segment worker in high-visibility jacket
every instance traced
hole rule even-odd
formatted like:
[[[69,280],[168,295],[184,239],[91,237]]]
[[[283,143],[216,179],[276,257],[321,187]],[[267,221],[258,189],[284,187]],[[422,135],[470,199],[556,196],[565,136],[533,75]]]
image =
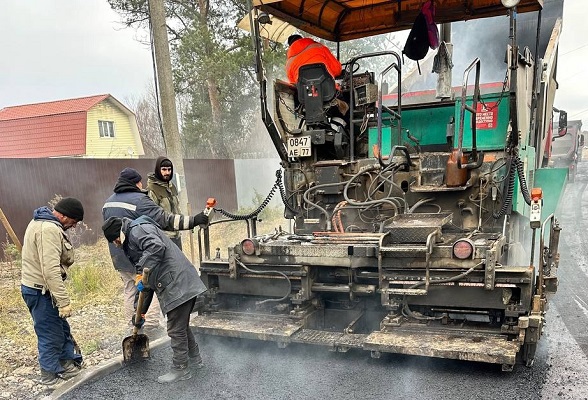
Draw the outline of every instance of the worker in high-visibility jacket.
[[[288,37],[288,45],[286,69],[287,76],[290,83],[297,84],[299,68],[305,65],[320,63],[324,64],[327,70],[334,79],[342,73],[342,66],[340,62],[330,51],[327,47],[322,44],[317,42],[310,38],[304,38],[299,35],[295,34]]]

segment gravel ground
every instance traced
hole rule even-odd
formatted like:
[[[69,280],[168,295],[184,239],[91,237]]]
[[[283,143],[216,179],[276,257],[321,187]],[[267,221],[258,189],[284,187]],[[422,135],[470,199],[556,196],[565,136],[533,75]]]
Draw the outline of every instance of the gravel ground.
[[[73,316],[68,319],[72,328],[72,333],[83,350],[85,368],[92,368],[121,354],[121,347],[122,339],[129,333],[121,316],[120,303],[116,304],[119,299],[114,299],[112,305],[104,305],[88,306],[81,310],[75,311]],[[3,338],[0,341],[0,360],[5,360],[14,370],[10,373],[0,374],[0,399],[37,399],[49,394],[61,384],[50,387],[36,383],[39,376],[39,369],[36,350],[17,345],[9,339]],[[23,325],[21,335],[34,335],[31,320]]]

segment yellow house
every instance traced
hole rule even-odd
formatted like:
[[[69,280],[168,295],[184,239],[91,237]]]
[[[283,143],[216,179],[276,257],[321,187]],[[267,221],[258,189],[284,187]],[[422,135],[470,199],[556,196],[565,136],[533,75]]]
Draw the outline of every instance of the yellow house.
[[[56,157],[108,158],[136,158],[145,154],[137,125],[135,114],[109,94],[17,106],[7,107],[0,110],[0,158],[33,158]]]

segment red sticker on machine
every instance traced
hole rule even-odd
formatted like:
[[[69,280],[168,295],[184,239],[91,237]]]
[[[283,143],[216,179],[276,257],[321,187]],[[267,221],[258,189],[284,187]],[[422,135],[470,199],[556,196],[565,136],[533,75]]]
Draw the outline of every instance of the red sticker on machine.
[[[493,129],[497,127],[498,111],[497,102],[491,102],[485,104],[479,103],[477,104],[476,125],[476,129]]]

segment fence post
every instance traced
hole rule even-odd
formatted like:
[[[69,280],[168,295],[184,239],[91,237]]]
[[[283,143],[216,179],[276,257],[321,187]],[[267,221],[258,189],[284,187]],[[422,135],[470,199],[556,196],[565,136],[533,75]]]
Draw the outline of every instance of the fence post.
[[[17,247],[20,253],[21,252],[22,254],[22,245],[12,228],[4,213],[0,207],[0,220],[2,223],[5,229],[13,242]]]

